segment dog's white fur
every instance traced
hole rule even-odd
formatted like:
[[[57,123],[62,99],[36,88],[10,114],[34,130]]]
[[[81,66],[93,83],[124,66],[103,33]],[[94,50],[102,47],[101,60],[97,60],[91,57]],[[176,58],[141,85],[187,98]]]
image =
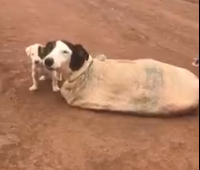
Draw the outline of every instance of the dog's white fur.
[[[38,90],[39,86],[39,81],[41,81],[46,80],[47,76],[47,75],[51,77],[52,81],[52,88],[54,92],[56,92],[60,91],[60,89],[57,82],[62,80],[62,75],[56,71],[55,70],[49,71],[45,68],[43,64],[43,60],[39,57],[38,50],[39,47],[43,47],[43,45],[39,44],[33,44],[25,49],[26,54],[30,57],[32,66],[31,67],[31,73],[33,85],[29,88],[30,91],[34,91]]]

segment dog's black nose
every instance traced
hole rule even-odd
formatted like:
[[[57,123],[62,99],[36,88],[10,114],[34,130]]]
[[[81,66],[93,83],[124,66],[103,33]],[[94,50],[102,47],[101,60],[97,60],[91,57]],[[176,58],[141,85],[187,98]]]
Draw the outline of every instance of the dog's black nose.
[[[48,67],[51,67],[54,63],[54,59],[52,58],[47,58],[44,63],[46,63],[44,64]]]
[[[39,64],[41,62],[39,60],[35,60],[35,64]]]

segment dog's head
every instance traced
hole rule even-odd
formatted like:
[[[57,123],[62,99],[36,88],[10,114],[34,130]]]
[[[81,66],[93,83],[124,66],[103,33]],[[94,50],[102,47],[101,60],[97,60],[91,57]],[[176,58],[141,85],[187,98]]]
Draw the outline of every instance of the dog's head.
[[[78,44],[73,44],[67,41],[61,40],[57,41],[47,43],[46,48],[50,48],[52,51],[45,57],[44,61],[44,65],[45,65],[47,69],[59,69],[65,63],[67,63],[69,67],[72,71],[76,71],[80,69],[89,58],[89,55],[82,45]]]
[[[32,63],[37,64],[41,64],[44,58],[53,50],[54,46],[51,45],[53,44],[48,44],[45,46],[40,45],[42,44],[35,44],[33,45],[32,45],[26,48],[25,51],[28,57],[29,56],[31,59]]]
[[[35,44],[33,45],[32,45],[26,48],[25,51],[28,57],[29,56],[30,57],[33,64],[38,64],[42,62],[42,60],[40,56],[39,55],[40,52],[39,52],[42,47],[40,44]]]

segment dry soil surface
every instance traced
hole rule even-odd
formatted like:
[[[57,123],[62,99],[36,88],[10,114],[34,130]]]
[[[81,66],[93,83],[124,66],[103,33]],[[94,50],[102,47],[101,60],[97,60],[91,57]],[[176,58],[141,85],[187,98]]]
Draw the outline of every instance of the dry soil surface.
[[[89,111],[84,111],[69,107],[59,94],[54,94],[48,82],[42,84],[41,90],[36,93],[31,93],[27,90],[31,84],[30,71],[30,63],[24,52],[25,47],[33,43],[44,43],[49,40],[64,39],[81,43],[92,53],[103,53],[112,58],[136,59],[141,58],[153,58],[187,68],[199,76],[198,70],[191,65],[193,59],[199,55],[199,0],[75,0],[20,0],[16,1],[6,0],[0,0],[0,170],[199,170],[199,116],[165,119],[153,119],[102,113],[96,113]]]

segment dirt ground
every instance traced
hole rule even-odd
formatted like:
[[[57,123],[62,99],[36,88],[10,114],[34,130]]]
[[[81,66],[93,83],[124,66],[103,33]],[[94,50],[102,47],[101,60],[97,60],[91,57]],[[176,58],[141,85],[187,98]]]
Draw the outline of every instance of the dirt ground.
[[[153,58],[187,68],[199,76],[198,70],[191,65],[193,59],[199,55],[199,0],[69,0],[20,0],[16,1],[0,0],[0,170],[199,170],[199,116],[165,119],[141,118],[133,116],[127,116],[104,113],[95,113],[91,111],[84,111],[69,107],[59,94],[54,94],[48,82],[44,82],[37,93],[31,93],[27,90],[31,84],[30,71],[30,63],[24,52],[25,47],[33,43],[44,43],[49,40],[64,39],[81,43],[92,53],[103,53],[112,58],[125,58],[129,59],[146,58]]]

